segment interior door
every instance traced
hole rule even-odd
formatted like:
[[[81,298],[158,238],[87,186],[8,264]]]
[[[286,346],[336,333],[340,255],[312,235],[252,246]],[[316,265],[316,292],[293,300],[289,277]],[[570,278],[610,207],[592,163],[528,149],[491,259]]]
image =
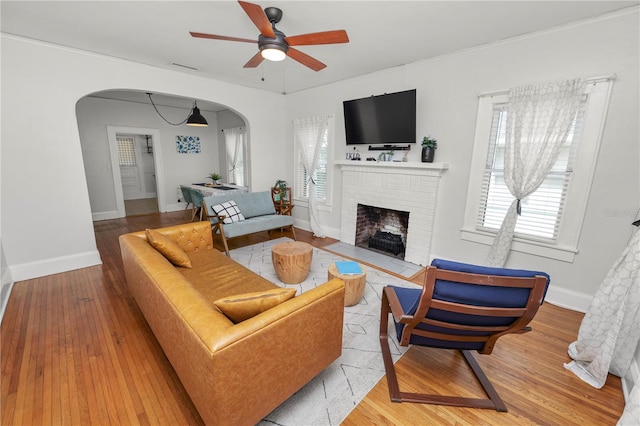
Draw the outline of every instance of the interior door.
[[[136,149],[135,136],[129,135],[117,135],[118,155],[123,193],[124,200],[128,200],[144,198],[145,194],[143,192],[140,170],[138,164],[138,150]]]

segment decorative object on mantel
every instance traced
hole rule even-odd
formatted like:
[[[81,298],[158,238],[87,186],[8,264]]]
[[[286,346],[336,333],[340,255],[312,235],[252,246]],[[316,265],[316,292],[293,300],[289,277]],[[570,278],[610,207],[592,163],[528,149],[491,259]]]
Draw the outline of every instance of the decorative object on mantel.
[[[201,151],[200,138],[196,136],[176,136],[177,152],[185,154],[199,154]]]
[[[435,151],[437,148],[437,140],[433,138],[429,135],[424,137],[422,141],[422,152],[421,161],[423,162],[432,163],[434,160]]]
[[[223,177],[219,174],[217,173],[211,173],[205,178],[208,178],[212,180],[214,184],[219,185],[222,178]]]
[[[389,150],[380,154],[378,157],[378,161],[392,161],[394,155],[394,151],[393,150]]]

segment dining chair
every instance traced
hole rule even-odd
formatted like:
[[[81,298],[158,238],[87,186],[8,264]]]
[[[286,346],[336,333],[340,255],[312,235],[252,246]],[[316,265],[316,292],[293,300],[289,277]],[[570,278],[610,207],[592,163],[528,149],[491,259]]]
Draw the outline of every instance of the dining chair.
[[[547,273],[517,269],[495,268],[436,259],[427,267],[422,288],[408,288],[388,286],[383,288],[380,324],[380,342],[391,401],[492,409],[503,412],[507,411],[506,406],[471,352],[476,351],[482,354],[491,354],[498,338],[510,334],[521,334],[532,330],[528,325],[535,315],[544,298],[550,279]],[[404,392],[400,390],[396,371],[391,356],[388,330],[390,313],[392,317],[396,340],[400,346],[414,345],[442,349],[459,350],[486,394],[487,398],[479,398]],[[430,366],[423,366],[427,372]],[[455,368],[450,372],[455,375]]]
[[[199,190],[190,189],[189,190],[194,207],[192,216],[191,221],[194,221],[196,215],[199,215],[199,220],[202,221],[203,217],[203,212],[202,203],[204,196]]]
[[[189,207],[190,205],[192,210],[196,208],[195,207],[192,200],[191,193],[190,189],[184,185],[180,185],[180,189],[182,194],[183,199],[186,204],[185,209],[185,214]],[[194,215],[192,211],[192,213],[192,222]]]

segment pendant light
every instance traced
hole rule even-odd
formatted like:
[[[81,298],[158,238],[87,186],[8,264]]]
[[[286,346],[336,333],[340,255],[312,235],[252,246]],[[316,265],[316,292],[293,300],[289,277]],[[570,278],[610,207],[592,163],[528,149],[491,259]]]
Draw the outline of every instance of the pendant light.
[[[201,115],[200,110],[197,106],[197,101],[194,100],[193,106],[188,116],[184,120],[179,123],[173,123],[167,120],[160,112],[155,104],[153,100],[150,92],[146,92],[155,110],[160,117],[166,122],[171,125],[178,126],[186,123],[188,126],[192,126],[205,127],[209,125],[205,118]]]

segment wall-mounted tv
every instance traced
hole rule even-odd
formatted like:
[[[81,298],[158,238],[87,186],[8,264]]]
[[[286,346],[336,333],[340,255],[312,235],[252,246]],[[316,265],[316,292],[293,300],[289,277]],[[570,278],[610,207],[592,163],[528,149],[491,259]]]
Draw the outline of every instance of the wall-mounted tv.
[[[347,145],[364,144],[381,144],[416,143],[416,89],[405,91],[345,101],[343,103],[346,138]]]

